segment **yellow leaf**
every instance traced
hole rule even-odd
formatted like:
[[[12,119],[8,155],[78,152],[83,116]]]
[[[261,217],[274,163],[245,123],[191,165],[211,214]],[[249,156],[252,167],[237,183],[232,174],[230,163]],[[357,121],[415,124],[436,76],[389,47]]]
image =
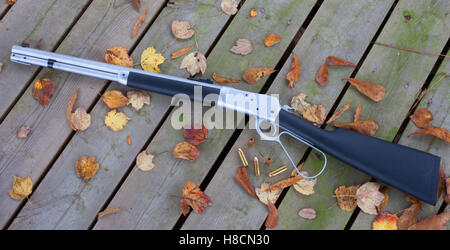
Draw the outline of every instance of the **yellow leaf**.
[[[133,59],[128,54],[128,52],[126,48],[118,46],[117,46],[106,50],[105,56],[104,59],[107,63],[126,67],[133,67]]]
[[[107,114],[104,119],[105,125],[110,129],[113,131],[121,131],[131,118],[130,118],[125,114],[121,112],[118,112],[114,109],[107,113]]]
[[[95,175],[99,168],[99,163],[95,162],[95,158],[91,157],[87,158],[86,156],[82,156],[81,159],[76,161],[75,167],[77,176],[82,179],[85,180],[92,178]]]
[[[128,104],[129,99],[120,92],[121,91],[115,90],[109,90],[104,93],[102,97],[103,100],[108,107],[108,108],[112,109],[124,106]]]
[[[27,197],[32,191],[32,186],[33,184],[31,178],[28,176],[25,178],[14,176],[14,182],[11,190],[8,191],[10,197],[17,200],[21,200]]]
[[[151,72],[160,73],[160,70],[158,66],[163,63],[164,63],[165,59],[161,54],[157,53],[156,54],[156,49],[154,47],[150,47],[143,51],[143,52],[141,56],[141,65],[143,69],[143,70]]]
[[[397,230],[397,222],[399,219],[397,216],[388,212],[384,212],[376,217],[372,225],[372,229],[375,230]]]

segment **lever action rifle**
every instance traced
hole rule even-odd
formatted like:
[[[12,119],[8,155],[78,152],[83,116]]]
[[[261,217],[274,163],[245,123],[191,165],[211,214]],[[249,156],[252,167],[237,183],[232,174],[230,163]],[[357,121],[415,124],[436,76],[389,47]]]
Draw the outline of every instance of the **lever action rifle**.
[[[440,163],[440,158],[434,155],[344,129],[338,129],[334,131],[326,131],[313,125],[292,113],[292,109],[287,106],[281,107],[277,98],[267,95],[254,93],[208,83],[201,79],[187,79],[118,66],[19,46],[12,46],[11,61],[27,65],[36,65],[98,78],[117,82],[127,86],[170,96],[181,94],[187,95],[190,99],[201,102],[209,99],[209,104],[247,114],[255,118],[257,131],[263,140],[275,141],[279,143],[293,166],[302,177],[309,178],[315,178],[324,171],[327,159],[325,152],[334,157],[383,182],[393,186],[432,205],[436,205]],[[314,176],[303,176],[280,140],[280,135],[288,135],[317,150],[324,156],[324,163],[320,172]],[[263,122],[283,131],[268,135],[260,129]],[[197,88],[201,88],[201,95],[193,95]],[[208,96],[216,96],[213,98],[204,98]]]

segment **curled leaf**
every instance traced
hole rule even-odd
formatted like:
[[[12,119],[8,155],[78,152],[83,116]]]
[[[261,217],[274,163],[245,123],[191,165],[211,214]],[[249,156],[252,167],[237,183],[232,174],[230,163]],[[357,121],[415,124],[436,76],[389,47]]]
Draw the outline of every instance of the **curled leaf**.
[[[121,210],[118,208],[107,208],[103,211],[98,213],[97,219],[100,219],[105,216],[111,214],[117,213]]]
[[[190,143],[186,142],[181,142],[177,144],[173,150],[173,155],[177,158],[189,160],[190,162],[194,162],[195,160],[200,154],[199,150],[196,147],[196,146]]]
[[[301,194],[308,196],[313,194],[315,193],[314,188],[317,182],[317,179],[300,179],[299,181],[293,184],[295,190]],[[308,176],[308,174],[306,171],[302,171],[302,174],[306,176]]]
[[[154,47],[150,47],[146,49],[142,52],[141,59],[141,66],[143,70],[156,73],[160,73],[159,65],[163,63],[164,63],[165,59],[161,54],[157,53],[156,54],[156,49]]]
[[[449,219],[450,221],[450,211],[445,211],[437,215],[434,215],[423,220],[409,227],[408,230],[446,230],[446,228],[444,225]]]
[[[259,187],[255,188],[255,191],[258,198],[261,202],[267,205],[269,201],[273,203],[275,203],[282,191],[281,189],[279,190],[272,190],[269,188],[271,184],[269,183],[262,183],[260,189]]]
[[[328,66],[352,66],[352,67],[356,66],[356,65],[352,63],[347,61],[333,56],[329,56],[328,58],[327,56],[326,62]]]
[[[180,21],[176,20],[172,22],[171,30],[172,28],[172,33],[176,38],[181,39],[188,39],[192,37],[195,33],[195,30],[191,29],[190,25],[188,21]]]
[[[422,206],[421,202],[417,199],[413,197],[409,196],[406,196],[406,200],[412,203],[412,204],[409,208],[405,209],[399,219],[398,224],[398,229],[401,230],[406,230],[412,225],[416,223],[418,219],[418,214],[422,207]]]
[[[184,55],[188,52],[194,48],[194,45],[193,45],[183,48],[180,49],[171,53],[171,58],[174,59],[175,59]]]
[[[446,178],[446,194],[444,199],[447,204],[450,204],[450,177],[448,178]]]
[[[289,187],[294,184],[303,179],[301,176],[294,176],[282,180],[274,184],[269,186],[267,190],[263,190],[265,191],[272,190],[272,191],[277,190],[281,190],[285,188]]]
[[[328,75],[328,66],[326,62],[319,68],[318,74],[317,72],[316,77],[316,82],[320,84],[322,86],[326,86],[328,83],[329,76]]]
[[[353,102],[350,102],[348,103],[341,108],[340,110],[333,114],[331,118],[325,123],[327,124],[331,123],[341,117],[343,113],[351,107],[352,103]]]
[[[13,184],[12,189],[8,191],[8,195],[9,194],[11,198],[18,200],[22,200],[32,193],[32,188],[33,184],[31,179],[32,178],[28,176],[25,178],[14,176],[14,180]]]
[[[257,197],[257,195],[254,188],[250,182],[248,175],[248,172],[246,167],[242,166],[238,168],[237,173],[233,176],[251,196],[256,197]]]
[[[17,137],[22,139],[27,138],[29,134],[32,131],[32,127],[26,126],[21,126],[17,131]]]
[[[296,110],[299,114],[301,114],[307,110],[309,106],[311,106],[310,104],[305,101],[307,95],[303,93],[300,93],[293,97],[291,101],[291,105],[290,106]]]
[[[132,31],[132,36],[131,36],[132,38],[136,37],[137,34],[140,27],[146,18],[147,10],[147,9],[146,7],[143,13],[138,19],[134,26],[133,30]]]
[[[105,124],[110,130],[115,131],[121,131],[131,118],[130,118],[125,114],[121,112],[117,112],[117,110],[115,109],[107,113],[107,114],[104,119]]]
[[[239,39],[236,41],[236,45],[229,50],[235,54],[244,55],[246,55],[252,52],[253,48],[253,46],[250,40],[246,39]]]
[[[78,88],[73,94],[69,100],[66,111],[66,116],[71,128],[76,131],[77,130],[74,124],[73,125],[72,117],[72,113],[73,107],[77,97],[78,92]]]
[[[278,222],[278,213],[277,209],[273,203],[269,201],[268,202],[267,206],[268,204],[269,213],[265,223],[266,228],[272,229],[270,228],[275,228]]]
[[[376,215],[377,213],[376,207],[379,206],[384,198],[384,195],[380,192],[379,191],[380,184],[373,182],[368,182],[359,187],[356,193],[357,203],[358,207],[360,207],[363,212],[370,214]]]
[[[400,219],[395,215],[393,214],[388,212],[384,212],[376,217],[372,225],[372,229],[375,230],[397,230],[397,221]]]
[[[35,82],[32,89],[32,96],[37,100],[45,107],[49,102],[54,92],[54,87],[53,83],[50,78],[49,80],[48,78],[44,78]]]
[[[240,79],[234,78],[227,78],[219,76],[218,74],[214,72],[212,75],[213,80],[218,83],[223,84],[231,83],[235,83],[240,81]]]
[[[183,188],[182,194],[183,192],[183,194],[182,198],[180,202],[180,207],[182,211],[183,215],[188,215],[187,214],[190,210],[191,207],[195,213],[203,213],[204,211],[204,207],[205,207],[212,204],[209,198],[205,193],[201,191],[197,183],[190,181],[188,181]]]
[[[237,10],[238,5],[238,1],[236,0],[222,0],[221,4],[221,8],[223,11],[225,13],[229,15],[233,15],[237,13],[238,9]]]
[[[128,104],[131,104],[134,109],[138,111],[144,106],[144,104],[150,105],[150,97],[147,93],[140,91],[128,91],[127,94],[128,100]]]
[[[290,70],[286,76],[286,78],[289,82],[289,86],[290,88],[294,88],[294,85],[298,80],[300,76],[301,72],[300,63],[296,55],[294,54],[293,56]]]
[[[347,78],[346,80],[352,85],[357,88],[357,90],[371,99],[376,102],[378,102],[384,99],[385,92],[385,88],[381,85],[370,82],[358,80],[353,78]]]
[[[75,112],[71,114],[71,124],[73,127],[75,131],[83,131],[90,127],[91,122],[91,118],[90,114],[87,113],[85,109],[81,108],[77,108]]]
[[[269,75],[277,70],[274,70],[274,69],[266,67],[259,67],[255,68],[250,68],[246,69],[243,75],[243,79],[249,84],[253,84],[260,80],[262,78]]]
[[[417,127],[421,128],[425,128],[429,126],[430,122],[434,119],[432,113],[428,110],[423,108],[419,108],[414,114],[410,116],[410,118],[414,123]]]
[[[363,105],[359,104],[356,110],[354,117],[354,122],[360,121],[361,119],[362,106]]]
[[[143,151],[137,155],[136,160],[136,164],[139,169],[145,172],[145,171],[149,171],[153,169],[155,166],[153,162],[154,157],[155,156],[151,154],[147,154],[147,153],[145,150]]]
[[[102,97],[103,100],[108,107],[108,108],[112,109],[124,106],[128,104],[129,100],[127,97],[122,94],[123,93],[117,90],[109,90],[104,93]]]
[[[204,74],[207,68],[207,62],[206,58],[200,51],[196,51],[189,54],[183,58],[182,63],[181,61],[180,69],[186,69],[191,75],[192,76],[196,74],[202,72],[200,73]]]
[[[304,112],[302,114],[303,118],[308,121],[316,125],[321,125],[325,122],[326,116],[326,111],[323,105],[311,105],[313,106],[308,106]]]
[[[202,124],[201,128],[200,129],[194,128],[187,128],[189,129],[184,128],[184,137],[186,140],[188,142],[196,146],[197,146],[203,143],[208,136],[208,129]]]
[[[132,57],[128,55],[128,52],[126,48],[118,46],[115,46],[105,51],[105,55],[104,59],[106,63],[122,66],[127,67],[133,67],[133,61]]]
[[[77,176],[82,179],[85,180],[92,178],[97,172],[99,168],[99,163],[96,162],[94,156],[90,157],[82,156],[81,159],[77,160],[75,166]]]
[[[333,192],[335,193],[338,203],[339,207],[344,211],[345,211],[349,212],[354,210],[357,206],[357,202],[356,193],[358,189],[358,186],[351,186],[347,187],[343,185],[342,185]]]
[[[267,36],[264,43],[266,47],[270,47],[280,42],[281,41],[281,37],[278,36],[274,34],[269,34],[271,35]]]
[[[316,211],[314,209],[308,208],[303,208],[305,209],[301,209],[298,214],[301,217],[305,219],[311,220],[316,218]]]
[[[17,0],[5,0],[6,4],[10,5],[14,4]]]
[[[378,129],[378,125],[372,120],[366,120],[364,121],[360,121],[349,123],[342,123],[334,124],[335,128],[336,127],[347,129],[366,135],[370,136],[374,136],[376,133]]]
[[[384,186],[384,187],[380,189],[380,191],[384,196],[384,198],[381,203],[377,207],[378,212],[381,213],[384,208],[387,204],[389,200],[389,188],[386,186]]]
[[[140,0],[133,0],[133,3],[137,10],[139,11],[140,10],[140,6],[141,6]]]
[[[430,126],[415,132],[409,135],[409,136],[418,134],[423,135],[431,135],[436,137],[447,142],[450,142],[450,132],[447,130],[446,129],[432,126]]]

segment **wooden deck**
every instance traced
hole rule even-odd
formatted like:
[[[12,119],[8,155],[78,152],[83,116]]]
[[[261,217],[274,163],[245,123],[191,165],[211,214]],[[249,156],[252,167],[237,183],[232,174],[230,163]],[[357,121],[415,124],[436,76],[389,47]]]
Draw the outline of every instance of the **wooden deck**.
[[[171,97],[151,93],[151,104],[144,106],[138,113],[128,106],[120,109],[132,119],[122,132],[109,131],[102,120],[108,110],[99,95],[110,89],[128,90],[117,83],[36,67],[27,67],[9,62],[10,46],[27,42],[34,45],[42,38],[41,49],[101,61],[105,53],[91,44],[106,48],[121,46],[127,48],[136,62],[147,47],[154,46],[167,60],[161,67],[161,73],[188,78],[188,72],[179,68],[182,58],[170,59],[170,52],[193,44],[193,40],[174,40],[169,28],[172,20],[186,20],[195,25],[197,44],[207,58],[208,70],[202,77],[207,79],[214,71],[224,76],[240,78],[246,68],[262,66],[276,68],[277,72],[253,85],[240,82],[229,86],[255,92],[279,94],[281,104],[290,104],[290,100],[296,93],[306,93],[310,102],[323,105],[330,113],[352,100],[353,106],[339,121],[351,121],[356,105],[363,104],[362,118],[374,120],[380,125],[376,137],[439,155],[442,159],[442,167],[450,173],[449,144],[429,136],[407,136],[417,129],[407,118],[408,112],[423,88],[439,80],[450,70],[448,59],[379,46],[374,41],[424,51],[447,54],[449,46],[450,2],[446,0],[383,0],[371,1],[349,0],[241,0],[237,14],[231,17],[222,12],[219,0],[141,0],[141,10],[148,8],[147,16],[136,38],[131,39],[131,29],[140,15],[129,0],[40,0],[19,0],[11,7],[0,1],[0,62],[4,63],[0,79],[0,228],[7,229],[263,229],[268,207],[246,193],[233,177],[240,163],[236,150],[241,146],[250,155],[273,158],[271,168],[261,167],[261,177],[249,176],[254,186],[268,181],[273,183],[287,177],[291,171],[270,180],[266,174],[279,166],[288,164],[287,158],[276,144],[261,141],[254,130],[210,130],[207,142],[199,146],[200,156],[193,163],[172,157],[172,148],[183,139],[183,133],[171,127]],[[331,157],[327,169],[319,179],[313,196],[303,196],[291,188],[285,190],[277,202],[279,217],[278,229],[370,229],[374,217],[360,212],[344,212],[337,206],[333,191],[339,186],[360,184],[372,178]],[[445,78],[418,103],[434,114],[432,125],[450,129],[449,77]],[[202,214],[181,215],[178,199],[169,195],[180,195],[184,184],[190,180],[197,182],[213,202]],[[86,107],[92,118],[92,125],[84,132],[72,132],[66,118],[67,102],[76,89],[80,89],[76,107]],[[342,80],[349,77],[378,83],[386,87],[386,98],[378,103],[372,102]],[[358,67],[342,67],[330,70],[330,81],[327,87],[319,87],[314,78],[325,58],[332,55],[354,62]],[[55,85],[55,94],[45,108],[32,97],[32,83],[43,77],[51,78]],[[8,192],[13,182],[13,176],[31,177],[35,186],[28,200],[18,201],[10,198]],[[84,181],[76,176],[74,164],[83,155],[94,156],[100,164],[100,170],[90,181]],[[316,154],[307,154],[307,147],[288,140],[287,147],[297,161],[306,158],[304,169],[312,172],[322,165]],[[390,200],[385,210],[397,213],[409,206],[404,193],[390,187]],[[285,76],[290,69],[292,53],[300,59],[302,74],[294,89],[288,88]],[[144,150],[154,155],[155,168],[147,172],[138,171],[135,161],[137,154]],[[254,51],[243,57],[228,51],[240,37],[253,41]],[[428,217],[446,208],[442,198],[436,206],[425,205],[419,217]],[[317,219],[307,220],[298,217],[298,210],[311,207],[317,211]],[[264,46],[264,38],[273,32],[282,38],[279,44],[268,48]],[[21,125],[31,126],[33,130],[27,139],[17,139],[16,132]],[[121,208],[120,212],[97,219],[97,214],[107,208]],[[247,143],[250,136],[256,139],[255,145],[247,149]],[[251,9],[261,10],[256,18],[248,15]],[[127,145],[128,135],[133,143]]]

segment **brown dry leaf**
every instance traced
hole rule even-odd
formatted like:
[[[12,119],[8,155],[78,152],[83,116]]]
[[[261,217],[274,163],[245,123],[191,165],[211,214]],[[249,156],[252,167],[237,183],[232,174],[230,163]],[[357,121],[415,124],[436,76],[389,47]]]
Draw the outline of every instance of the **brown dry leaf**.
[[[381,203],[377,207],[378,212],[381,213],[383,209],[384,209],[387,204],[389,200],[389,188],[386,186],[384,186],[384,187],[380,189],[380,191],[384,196],[384,198]]]
[[[99,213],[98,214],[97,218],[98,220],[103,217],[110,214],[118,213],[121,210],[118,208],[106,208],[105,210]]]
[[[351,107],[352,103],[353,102],[350,102],[345,105],[338,111],[331,116],[333,117],[329,117],[331,118],[325,123],[328,124],[329,124],[333,122],[342,116],[343,113]]]
[[[0,64],[0,72],[2,72],[3,63],[1,61]]]
[[[406,230],[412,225],[416,223],[417,221],[418,214],[422,207],[421,201],[415,198],[410,196],[406,196],[406,200],[412,203],[412,204],[409,208],[405,209],[399,219],[398,224],[398,229],[401,230]]]
[[[446,228],[444,225],[449,219],[450,221],[450,211],[445,211],[437,215],[434,215],[423,220],[409,227],[408,230],[446,230]]]
[[[75,125],[73,124],[72,117],[72,113],[73,107],[75,103],[77,96],[79,88],[74,93],[69,100],[66,111],[66,116],[71,128],[76,131]]]
[[[308,208],[303,208],[305,209],[301,209],[298,214],[301,217],[305,219],[311,220],[315,218],[316,218],[316,211],[314,209]]]
[[[183,188],[183,194],[182,198],[180,202],[180,207],[182,211],[183,215],[188,215],[187,214],[190,210],[191,207],[195,213],[203,213],[204,211],[204,207],[212,204],[209,198],[205,193],[201,191],[197,183],[190,181],[188,181]]]
[[[434,119],[432,113],[428,110],[423,108],[419,108],[414,114],[410,116],[410,118],[414,123],[417,127],[421,128],[425,128],[429,126],[430,122]]]
[[[281,190],[290,186],[296,183],[302,179],[304,179],[300,176],[293,176],[295,177],[290,177],[282,180],[274,184],[267,188],[268,189],[263,191],[267,191],[270,190],[272,191],[277,190]]]
[[[177,158],[189,160],[190,162],[194,162],[196,158],[200,155],[200,151],[196,148],[196,146],[190,143],[186,142],[181,142],[177,144],[173,150],[173,155]]]
[[[441,199],[440,198],[444,190],[444,188],[446,185],[446,181],[447,175],[444,168],[441,167],[439,172],[438,187],[438,192],[437,199]]]
[[[143,151],[137,155],[136,160],[136,164],[139,169],[145,172],[145,171],[149,171],[153,169],[155,166],[153,162],[154,157],[155,156],[151,154],[147,154],[145,150]]]
[[[270,190],[269,188],[271,184],[272,183],[262,183],[260,189],[259,187],[255,188],[255,191],[258,199],[263,203],[267,205],[269,201],[273,203],[275,203],[282,191],[283,190]],[[268,191],[263,191],[266,190]]]
[[[133,67],[134,63],[132,57],[128,55],[128,52],[126,48],[119,46],[115,46],[105,51],[105,55],[104,59],[106,63],[122,66],[127,67]]]
[[[200,129],[195,128],[195,126],[192,128],[184,128],[184,137],[186,141],[187,142],[197,146],[201,144],[205,141],[208,136],[208,129],[202,124]]]
[[[262,78],[271,74],[277,70],[274,70],[274,69],[266,67],[259,67],[255,68],[250,68],[246,69],[243,75],[243,79],[249,84],[253,84],[260,80]]]
[[[117,112],[117,110],[115,109],[107,113],[107,114],[104,119],[105,125],[110,129],[113,131],[121,131],[131,118],[130,118],[125,114],[121,112]]]
[[[244,55],[246,55],[252,52],[253,48],[253,46],[250,40],[246,39],[239,39],[236,41],[236,45],[229,50],[235,54]]]
[[[227,78],[219,76],[218,74],[214,72],[212,75],[213,80],[218,83],[220,84],[235,83],[240,81],[240,79],[234,78]]]
[[[289,82],[289,86],[290,88],[294,88],[294,85],[298,80],[300,76],[301,72],[300,63],[296,55],[294,54],[293,56],[290,70],[286,76],[286,78]]]
[[[316,76],[316,82],[320,84],[322,86],[326,86],[328,83],[329,76],[328,75],[328,66],[326,62],[319,68],[319,70]]]
[[[200,73],[204,74],[207,68],[207,60],[205,56],[199,51],[197,51],[191,53],[184,57],[184,58],[181,63],[180,68],[181,69],[187,68],[186,69],[191,75],[192,76],[196,74],[202,72]]]
[[[347,129],[366,135],[370,136],[374,136],[376,133],[378,129],[378,125],[372,120],[366,120],[364,121],[360,121],[349,123],[342,123],[334,124],[335,128],[336,127]]]
[[[90,127],[91,122],[91,118],[90,114],[87,113],[85,109],[81,108],[77,108],[75,112],[71,114],[71,125],[75,131],[83,131]]]
[[[141,5],[140,0],[133,0],[133,3],[134,5],[137,9],[139,12]]]
[[[444,199],[447,204],[450,204],[450,177],[446,179],[446,194]]]
[[[17,137],[22,139],[27,138],[29,134],[32,131],[32,127],[26,126],[21,126],[17,131]]]
[[[354,122],[357,122],[361,120],[362,105],[360,104],[359,104],[356,110],[354,117]]]
[[[90,157],[82,156],[81,159],[76,161],[75,167],[77,176],[82,179],[85,180],[92,178],[97,172],[99,168],[99,163],[96,162],[94,156]]]
[[[378,102],[384,99],[385,93],[385,88],[381,85],[370,82],[358,80],[353,78],[347,78],[346,80],[352,85],[358,89],[358,91],[365,95],[371,99],[376,102]]]
[[[242,166],[238,168],[237,173],[233,176],[251,196],[256,197],[257,197],[257,195],[254,188],[250,182],[248,175],[248,171],[246,167]]]
[[[270,47],[274,45],[279,43],[281,41],[281,37],[278,36],[274,34],[269,34],[271,35],[267,36],[264,43],[266,47]]]
[[[450,142],[450,132],[447,130],[446,129],[432,126],[429,126],[424,129],[417,131],[409,135],[409,136],[418,134],[423,135],[431,135],[436,137],[447,142]]]
[[[175,59],[184,55],[188,52],[192,50],[194,47],[194,45],[193,45],[183,48],[180,49],[171,53],[171,58],[174,59]]]
[[[6,4],[10,5],[14,4],[17,0],[5,0]]]
[[[372,182],[368,182],[359,187],[356,193],[356,195],[358,207],[360,207],[363,212],[370,214],[376,215],[377,213],[376,207],[380,205],[384,198],[384,195],[379,191],[380,185],[379,183]]]
[[[103,100],[108,107],[108,108],[112,109],[124,106],[128,104],[129,100],[127,97],[122,94],[123,93],[117,90],[109,90],[104,93],[102,97]]]
[[[44,78],[35,82],[32,89],[32,96],[37,100],[45,107],[48,103],[54,92],[54,87],[53,83],[50,79],[46,78]]]
[[[329,56],[328,58],[327,56],[326,62],[328,66],[350,66],[355,67],[356,65],[352,63],[347,61],[333,56]]]
[[[305,101],[307,95],[303,93],[299,93],[301,94],[298,94],[292,98],[290,106],[296,110],[299,114],[301,114],[307,110],[311,105]]]
[[[195,30],[191,29],[190,25],[188,21],[180,21],[176,20],[172,22],[171,30],[172,28],[172,33],[176,38],[181,39],[188,39],[192,37],[195,33]]]
[[[31,179],[32,178],[28,176],[25,178],[14,176],[14,182],[11,190],[8,191],[9,194],[11,198],[18,200],[22,200],[32,193],[32,188],[33,184]]]
[[[236,0],[222,0],[221,4],[221,8],[223,11],[225,13],[229,15],[233,15],[237,13],[238,9],[237,10],[238,5],[238,1]]]
[[[131,104],[134,109],[138,111],[144,106],[144,104],[150,105],[150,97],[147,93],[140,91],[128,91],[127,94],[128,100],[128,104]]]
[[[278,222],[278,213],[277,209],[273,203],[269,201],[268,200],[268,204],[267,204],[269,209],[269,213],[265,223],[265,227],[271,229],[271,228],[275,228]]]
[[[302,179],[297,182],[293,184],[295,190],[301,194],[308,196],[311,195],[315,193],[314,188],[317,182],[317,179]],[[309,176],[307,172],[305,171],[300,172],[305,176]]]
[[[357,206],[357,202],[356,193],[359,187],[357,186],[351,186],[347,187],[343,185],[342,185],[333,192],[335,193],[338,203],[339,207],[344,211],[345,211],[349,212],[354,210]]]
[[[325,122],[326,116],[326,111],[323,105],[313,105],[306,108],[306,111],[303,112],[302,115],[304,119],[314,124],[319,126],[323,124]]]
[[[396,215],[389,212],[384,212],[377,216],[372,224],[372,229],[375,230],[396,230],[398,229],[397,225],[397,221],[400,219]]]
[[[159,65],[163,63],[164,63],[165,59],[160,53],[156,53],[156,49],[154,47],[150,47],[146,49],[145,49],[141,55],[141,66],[143,70],[156,73],[160,73],[160,70]]]
[[[140,16],[135,24],[133,29],[132,32],[131,38],[137,37],[136,36],[140,27],[146,18],[147,11],[148,11],[146,7],[142,15]]]

